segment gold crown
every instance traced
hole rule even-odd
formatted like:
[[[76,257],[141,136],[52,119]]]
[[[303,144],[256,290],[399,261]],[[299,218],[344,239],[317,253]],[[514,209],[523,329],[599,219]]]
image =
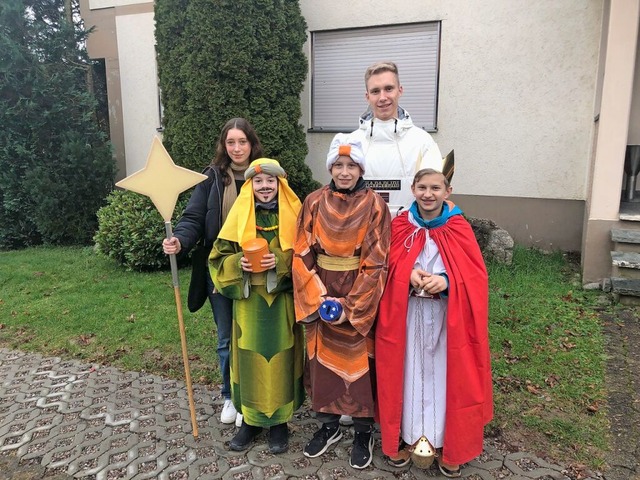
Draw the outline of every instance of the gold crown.
[[[447,180],[451,182],[455,170],[454,157],[454,150],[451,150],[443,159],[443,167],[442,172]]]

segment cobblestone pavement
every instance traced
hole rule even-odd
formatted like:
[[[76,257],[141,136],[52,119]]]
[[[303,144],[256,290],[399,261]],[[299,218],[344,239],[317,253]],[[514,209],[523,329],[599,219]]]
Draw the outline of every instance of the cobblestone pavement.
[[[602,315],[608,357],[606,374],[608,397],[608,414],[610,425],[612,447],[607,459],[609,466],[606,476],[607,480],[640,480],[640,317],[640,308],[621,311],[616,317],[606,313]]]
[[[395,468],[385,464],[377,437],[373,465],[361,471],[353,470],[348,463],[353,433],[346,427],[342,441],[320,458],[310,459],[303,456],[302,449],[318,426],[305,409],[290,422],[290,450],[285,454],[275,456],[269,453],[264,433],[247,452],[231,452],[228,445],[236,427],[221,424],[218,419],[223,402],[217,392],[198,385],[194,389],[199,435],[197,439],[192,436],[187,394],[182,382],[144,373],[120,371],[109,367],[101,367],[0,348],[0,479],[91,479],[102,480],[131,479],[202,480],[218,478],[229,479],[331,479],[346,478],[369,479],[412,479],[442,477],[435,467],[425,471],[415,467]],[[568,472],[558,465],[552,465],[528,453],[503,451],[500,445],[487,440],[483,454],[462,469],[463,477],[481,480],[508,479],[569,479]]]

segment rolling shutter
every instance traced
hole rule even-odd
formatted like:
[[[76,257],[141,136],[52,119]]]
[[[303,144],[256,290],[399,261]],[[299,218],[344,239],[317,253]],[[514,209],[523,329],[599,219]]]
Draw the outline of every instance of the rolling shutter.
[[[404,91],[399,103],[409,112],[415,125],[429,131],[436,130],[440,22],[316,32],[312,32],[312,130],[341,131],[351,131],[357,127],[359,117],[368,107],[365,97],[364,74],[367,67],[378,61],[394,61],[398,66],[400,81]]]

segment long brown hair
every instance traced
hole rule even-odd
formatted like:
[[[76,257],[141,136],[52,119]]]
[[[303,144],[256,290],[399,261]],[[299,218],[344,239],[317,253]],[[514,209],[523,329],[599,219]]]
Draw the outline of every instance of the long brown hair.
[[[251,151],[249,157],[249,162],[259,158],[264,157],[263,147],[257,135],[253,126],[244,118],[232,118],[223,126],[216,148],[216,152],[212,164],[218,167],[222,174],[223,180],[225,185],[230,185],[232,180],[227,173],[227,169],[232,162],[227,153],[226,146],[226,139],[228,134],[231,129],[237,129],[242,131],[246,136],[251,146]]]

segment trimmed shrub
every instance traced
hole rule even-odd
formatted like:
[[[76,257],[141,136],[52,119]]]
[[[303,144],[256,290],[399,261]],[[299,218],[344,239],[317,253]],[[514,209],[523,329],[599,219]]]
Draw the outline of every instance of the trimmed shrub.
[[[301,198],[321,185],[313,179],[305,160],[308,150],[303,128],[299,121],[301,114],[300,98],[307,71],[307,62],[302,48],[306,39],[306,24],[296,0],[156,0],[155,11],[159,79],[164,109],[164,126],[163,141],[176,164],[199,172],[214,156],[216,142],[224,122],[233,117],[245,117],[254,125],[268,156],[278,160],[287,172],[290,185]]]
[[[130,270],[145,271],[164,269],[169,267],[168,257],[163,253],[161,243],[166,236],[164,223],[163,219],[149,198],[133,192],[117,190],[111,193],[108,198],[108,204],[98,211],[99,228],[94,237],[97,252],[116,261]],[[176,206],[175,211],[181,213],[186,206],[189,197],[182,195]]]

